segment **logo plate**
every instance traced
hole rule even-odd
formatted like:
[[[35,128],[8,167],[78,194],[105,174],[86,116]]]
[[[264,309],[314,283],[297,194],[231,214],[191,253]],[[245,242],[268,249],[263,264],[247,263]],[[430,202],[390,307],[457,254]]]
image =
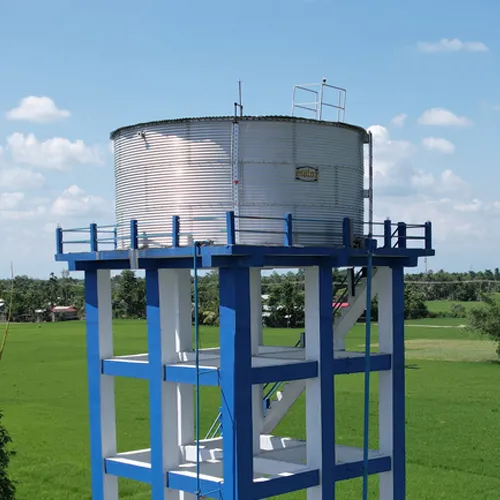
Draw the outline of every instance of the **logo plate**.
[[[317,182],[319,178],[319,169],[314,167],[306,166],[302,166],[300,167],[296,167],[295,172],[295,180],[299,181],[310,182]]]

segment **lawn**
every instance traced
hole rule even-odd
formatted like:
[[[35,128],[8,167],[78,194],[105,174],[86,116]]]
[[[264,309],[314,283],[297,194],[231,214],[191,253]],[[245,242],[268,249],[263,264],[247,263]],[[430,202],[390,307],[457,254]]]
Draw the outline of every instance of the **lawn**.
[[[472,308],[477,306],[482,307],[484,303],[479,301],[462,301],[440,300],[436,300],[434,301],[427,301],[426,303],[428,310],[432,313],[445,313],[450,314],[452,306],[463,306],[466,312]]]
[[[498,391],[500,365],[493,362],[494,350],[490,344],[467,333],[459,326],[460,320],[436,319],[408,322],[406,331],[407,343],[407,432],[408,500],[491,500],[499,498],[500,484],[498,440],[496,435],[500,414]],[[90,489],[84,323],[75,322],[50,325],[13,325],[0,368],[0,407],[5,411],[5,423],[14,440],[17,455],[12,464],[12,473],[19,481],[18,500],[91,500]],[[149,447],[148,389],[145,381],[118,379],[116,384],[117,402],[117,426],[119,451]],[[337,376],[336,389],[337,417],[337,439],[340,444],[362,445],[363,375]],[[138,321],[116,321],[115,326],[115,354],[144,352],[146,346],[145,323]],[[276,430],[276,434],[304,438],[304,401],[302,397]],[[202,392],[202,433],[207,430],[219,407],[217,389],[207,389]],[[127,481],[120,481],[121,498],[144,500],[150,498],[147,486]],[[265,343],[295,344],[298,331],[266,330]],[[361,499],[361,480],[344,482],[337,487],[341,500]],[[377,376],[373,375],[371,445],[377,447],[376,388]],[[349,334],[348,347],[356,349],[363,344],[363,326],[359,325]],[[201,338],[203,348],[217,344],[217,329],[203,328]],[[371,479],[371,498],[375,498],[376,478]],[[301,493],[286,496],[290,498],[305,498]],[[373,342],[376,349],[376,327]]]

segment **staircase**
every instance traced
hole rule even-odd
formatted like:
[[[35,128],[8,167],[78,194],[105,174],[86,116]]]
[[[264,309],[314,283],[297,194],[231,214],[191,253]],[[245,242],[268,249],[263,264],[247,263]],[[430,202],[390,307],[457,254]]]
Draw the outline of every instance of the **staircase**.
[[[345,339],[348,333],[366,309],[367,291],[367,285],[366,268],[363,268],[355,274],[354,269],[349,269],[346,278],[342,286],[346,287],[333,307],[334,317],[333,331],[334,333],[334,349],[337,351],[345,351]],[[378,292],[378,287],[377,270],[373,267],[372,282],[372,299]],[[346,301],[348,306],[344,308],[340,305]]]
[[[333,325],[334,347],[335,351],[345,351],[345,339],[349,331],[366,309],[367,280],[366,268],[362,268],[357,272],[352,268],[347,271],[346,277],[337,285],[336,290],[343,290],[336,300],[333,306],[334,321]],[[298,380],[290,382],[280,382],[265,384],[263,390],[264,394],[263,401],[264,420],[261,433],[270,434],[284,417],[294,403],[306,388],[306,380]],[[222,434],[222,414],[220,411],[205,438],[212,439]],[[378,293],[378,280],[376,274],[376,268],[373,268],[372,298]],[[305,347],[305,334],[302,333],[300,339],[294,347]],[[343,308],[344,303],[349,305]]]

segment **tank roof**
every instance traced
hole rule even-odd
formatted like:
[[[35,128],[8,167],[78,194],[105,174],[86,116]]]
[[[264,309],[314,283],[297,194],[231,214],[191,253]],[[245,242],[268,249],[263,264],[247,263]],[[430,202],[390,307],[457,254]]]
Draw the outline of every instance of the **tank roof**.
[[[267,115],[263,116],[241,116],[236,117],[232,116],[189,117],[161,120],[139,123],[121,127],[111,132],[110,137],[112,140],[121,132],[138,128],[163,124],[190,122],[217,121],[267,121],[277,121],[301,123],[319,124],[321,125],[338,127],[348,129],[359,132],[363,134],[365,142],[368,142],[368,132],[362,127],[342,122],[327,121],[284,115]]]

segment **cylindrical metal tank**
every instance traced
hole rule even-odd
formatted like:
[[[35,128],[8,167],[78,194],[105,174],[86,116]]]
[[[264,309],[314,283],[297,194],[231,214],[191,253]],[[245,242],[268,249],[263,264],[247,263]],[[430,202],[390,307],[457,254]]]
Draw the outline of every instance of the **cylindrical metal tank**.
[[[362,128],[338,122],[328,122],[292,117],[245,117],[189,118],[146,123],[121,128],[110,134],[114,144],[116,214],[119,236],[126,236],[130,219],[138,219],[140,236],[145,232],[149,246],[171,246],[171,238],[154,235],[171,232],[171,215],[180,215],[182,244],[195,240],[210,240],[217,244],[226,243],[225,212],[234,210],[236,215],[237,243],[282,245],[284,224],[281,219],[290,212],[294,220],[294,245],[341,245],[343,217],[352,217],[354,236],[362,236],[364,209],[364,145],[368,140],[368,133]],[[267,218],[245,220],[244,216]]]

